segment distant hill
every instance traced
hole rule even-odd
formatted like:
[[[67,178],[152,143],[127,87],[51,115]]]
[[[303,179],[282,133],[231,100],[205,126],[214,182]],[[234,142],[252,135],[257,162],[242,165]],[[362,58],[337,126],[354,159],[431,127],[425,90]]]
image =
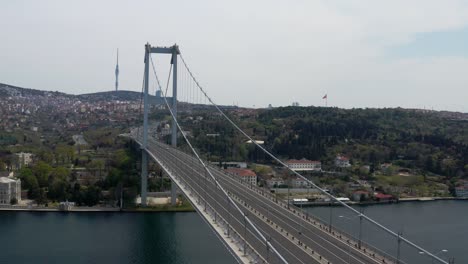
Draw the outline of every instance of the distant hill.
[[[141,92],[123,90],[117,91],[110,91],[76,95],[67,94],[62,92],[55,91],[45,91],[20,87],[2,83],[0,83],[0,97],[29,96],[60,96],[74,98],[83,101],[95,102],[102,101],[110,101],[114,100],[125,101],[136,101],[141,100]],[[459,120],[468,120],[468,113],[445,111],[435,111],[419,109],[411,109],[395,108],[406,111],[424,113],[432,113],[432,114],[446,119]],[[149,95],[149,100],[150,104],[164,104],[164,100],[153,95]],[[239,108],[229,105],[219,106],[225,109]],[[169,102],[172,102],[172,97],[168,97]],[[393,108],[387,108],[390,109],[395,109]]]
[[[91,101],[103,101],[110,100],[129,101],[133,101],[140,100],[142,96],[140,92],[130,91],[121,90],[119,91],[111,91],[92,93],[87,94],[77,95],[80,99],[83,99]],[[150,95],[150,97],[155,97],[151,95]]]
[[[55,92],[49,91],[43,91],[34,89],[26,88],[19,87],[7,84],[0,83],[0,97],[19,96],[48,96],[53,95],[57,96],[57,95],[74,97],[71,95],[64,93],[56,91]]]
[[[58,96],[74,98],[83,101],[91,102],[106,101],[118,100],[119,101],[137,101],[141,100],[141,93],[134,91],[110,91],[93,93],[78,95],[73,95],[60,92],[45,91],[27,88],[24,88],[7,84],[0,83],[0,97],[22,97],[39,96],[43,97]],[[163,100],[152,95],[149,95],[149,99],[151,104],[159,104],[163,103]],[[170,96],[168,99],[171,100]]]

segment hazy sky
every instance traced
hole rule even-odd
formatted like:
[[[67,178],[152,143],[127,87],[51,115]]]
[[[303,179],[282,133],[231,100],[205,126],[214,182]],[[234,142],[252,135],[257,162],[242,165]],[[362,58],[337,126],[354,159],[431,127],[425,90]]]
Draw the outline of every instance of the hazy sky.
[[[328,93],[328,105],[343,107],[387,107],[429,108],[468,112],[468,1],[434,0],[394,0],[390,1],[370,0],[327,0],[203,1],[40,1],[2,0],[0,4],[0,82],[36,89],[60,91],[76,94],[113,90],[116,47],[120,49],[120,89],[140,91],[143,71],[144,43],[149,42],[153,45],[171,45],[177,42],[189,65],[215,100],[222,104],[238,103],[242,106],[290,105],[294,100],[303,105],[323,105],[322,95]],[[156,57],[163,60],[165,67],[169,61],[169,57]]]

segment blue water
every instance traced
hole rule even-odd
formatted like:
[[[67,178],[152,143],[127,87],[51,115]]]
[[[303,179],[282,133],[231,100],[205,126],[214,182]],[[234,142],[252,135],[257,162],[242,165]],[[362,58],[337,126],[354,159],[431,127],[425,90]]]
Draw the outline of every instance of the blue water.
[[[457,201],[452,200],[448,201],[412,202],[394,204],[388,204],[354,207],[358,210],[363,210],[363,213],[383,224],[396,232],[402,232],[403,236],[433,253],[438,252],[440,257],[447,261],[449,257],[455,257],[455,263],[468,263],[468,201]],[[396,238],[389,235],[364,220],[362,227],[362,234],[363,240],[379,247],[391,255],[396,256],[398,246]],[[359,218],[352,214],[349,210],[342,207],[332,207],[332,224],[358,238],[359,228]],[[401,242],[401,254],[402,260],[408,263],[431,263],[431,259],[427,255],[419,253],[420,251]],[[328,223],[330,216],[330,207],[313,207],[306,210]],[[439,252],[443,249],[447,249],[448,253]]]
[[[0,212],[0,263],[139,263],[235,263],[233,258],[210,229],[196,213],[40,213],[18,212]]]
[[[210,229],[196,213],[60,213],[0,212],[0,263],[136,263],[169,263],[173,264],[188,263],[235,263],[234,259]],[[440,253],[442,258],[455,257],[455,263],[468,263],[468,201],[439,201],[435,202],[416,202],[363,207],[364,213],[397,231],[402,231],[405,236],[432,251],[447,249],[447,253]],[[363,240],[377,244],[390,253],[395,254],[397,247],[396,240],[364,222]],[[333,224],[357,236],[359,228],[358,218],[347,220],[337,216],[341,215],[352,217],[344,208],[333,207],[332,220]],[[409,263],[431,263],[430,259],[411,248],[402,245],[402,259]],[[328,221],[330,211],[329,207],[307,208],[312,213]]]

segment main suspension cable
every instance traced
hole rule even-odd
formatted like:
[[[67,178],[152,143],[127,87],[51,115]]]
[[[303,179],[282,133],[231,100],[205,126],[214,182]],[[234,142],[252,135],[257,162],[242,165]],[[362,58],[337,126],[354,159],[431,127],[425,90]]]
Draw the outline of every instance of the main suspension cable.
[[[194,154],[198,160],[204,168],[204,170],[208,173],[215,184],[223,193],[228,199],[230,203],[232,203],[238,212],[242,215],[246,221],[254,230],[258,235],[275,254],[280,258],[283,263],[288,263],[286,260],[269,241],[261,232],[250,219],[235,202],[228,194],[226,190],[222,187],[212,173],[208,168],[190,142],[178,122],[177,118],[170,107],[165,94],[163,94],[164,100],[168,108],[170,113],[182,135],[187,144]],[[151,63],[154,75],[157,76],[153,61],[151,56],[149,56]],[[159,89],[160,89],[162,93],[162,88],[160,85],[159,80],[158,82]],[[244,238],[246,242],[246,237],[244,237]],[[156,77],[157,81],[159,79]],[[172,70],[172,64],[171,67]]]
[[[227,115],[212,99],[206,92],[204,88],[200,84],[188,66],[180,51],[180,57],[186,69],[190,75],[195,84],[208,100],[225,119],[251,142],[274,160],[294,174],[307,182],[324,194],[355,213],[359,216],[363,218],[392,235],[398,238],[420,251],[428,255],[442,263],[448,264],[447,262],[423,248],[398,234],[371,218],[348,205],[317,185],[312,181],[308,179],[288,166],[282,161],[274,155],[259,144],[251,137],[245,132],[230,118]]]

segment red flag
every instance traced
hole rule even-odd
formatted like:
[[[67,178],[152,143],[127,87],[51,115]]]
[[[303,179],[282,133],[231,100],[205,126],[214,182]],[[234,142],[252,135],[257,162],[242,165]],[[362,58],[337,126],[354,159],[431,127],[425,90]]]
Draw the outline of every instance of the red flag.
[[[327,99],[327,94],[326,94],[321,98],[323,99]]]

